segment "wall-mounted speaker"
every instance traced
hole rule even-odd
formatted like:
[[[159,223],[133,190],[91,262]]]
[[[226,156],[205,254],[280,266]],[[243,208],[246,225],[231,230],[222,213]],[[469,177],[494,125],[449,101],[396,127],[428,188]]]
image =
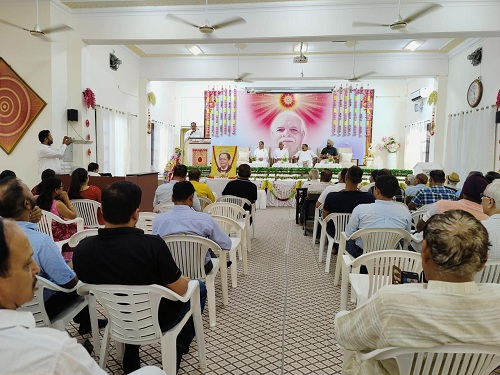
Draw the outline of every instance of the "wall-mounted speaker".
[[[67,121],[71,121],[78,122],[78,110],[74,109],[67,109]]]

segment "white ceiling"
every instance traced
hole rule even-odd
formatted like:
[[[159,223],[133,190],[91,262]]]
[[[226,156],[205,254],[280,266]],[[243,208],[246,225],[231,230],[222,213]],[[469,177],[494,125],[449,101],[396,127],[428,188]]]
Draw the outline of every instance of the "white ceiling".
[[[500,0],[439,0],[401,1],[401,14],[403,18],[437,4],[434,10],[411,22],[404,32],[391,30],[388,26],[355,26],[356,22],[392,24],[398,16],[398,0],[361,0],[279,1],[210,0],[207,12],[204,0],[90,1],[78,1],[50,0],[69,16],[71,28],[89,45],[124,45],[140,57],[143,73],[148,79],[179,80],[197,80],[228,79],[237,75],[238,51],[234,43],[244,43],[248,46],[240,51],[240,72],[251,72],[254,80],[288,80],[299,77],[301,72],[307,72],[308,79],[319,80],[348,76],[352,73],[353,59],[353,48],[345,45],[344,41],[358,41],[356,48],[356,73],[374,71],[370,79],[400,78],[447,75],[447,62],[451,53],[482,38],[500,36]],[[194,24],[203,25],[206,18],[214,25],[237,15],[246,22],[218,29],[209,38],[197,29],[169,18],[169,13]],[[294,64],[291,59],[298,54],[293,51],[293,44],[308,41],[308,64]],[[424,44],[415,52],[403,51],[403,47],[414,38],[424,40]],[[185,49],[188,44],[198,45],[205,53],[200,56],[193,56]]]

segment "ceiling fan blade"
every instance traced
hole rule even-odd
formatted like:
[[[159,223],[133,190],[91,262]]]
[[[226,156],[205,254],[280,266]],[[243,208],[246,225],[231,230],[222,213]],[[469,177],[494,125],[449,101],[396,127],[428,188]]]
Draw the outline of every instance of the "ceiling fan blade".
[[[181,18],[172,14],[167,14],[167,16],[166,17],[178,22],[183,23],[185,24],[199,29],[201,26],[195,24]]]
[[[357,77],[352,77],[354,78],[358,79],[356,80],[362,79],[368,76],[372,75],[376,73],[375,71],[371,71],[364,73],[360,75],[355,76]]]
[[[7,21],[3,20],[0,19],[0,23],[10,26],[26,31],[30,31],[30,30],[14,24]]]
[[[212,27],[216,30],[221,28],[238,24],[242,23],[246,23],[246,21],[242,18],[238,16],[231,18],[221,22],[217,24],[212,25]]]
[[[381,24],[366,22],[353,22],[352,25],[354,27],[372,26],[379,27],[384,27],[391,26],[388,24]]]
[[[252,73],[242,73],[240,74],[239,74],[238,78],[242,80],[243,80],[251,74]]]
[[[47,34],[61,32],[69,30],[72,30],[72,28],[66,25],[59,25],[57,26],[56,26],[49,28],[43,30],[45,34]]]
[[[408,23],[413,21],[427,14],[436,10],[442,6],[438,4],[430,4],[430,5],[415,13],[405,18],[404,21]]]

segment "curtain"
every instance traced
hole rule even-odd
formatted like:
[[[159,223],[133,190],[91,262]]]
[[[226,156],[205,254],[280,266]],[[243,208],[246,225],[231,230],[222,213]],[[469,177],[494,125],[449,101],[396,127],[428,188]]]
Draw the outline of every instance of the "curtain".
[[[134,125],[137,125],[137,118],[129,113],[126,113],[102,107],[97,107],[97,122],[98,142],[97,146],[98,152],[98,163],[100,166],[100,171],[112,173],[115,176],[123,176],[134,171],[134,166],[137,160],[134,161],[134,156],[138,156],[138,143],[131,141]]]
[[[448,118],[448,122],[444,155],[444,168],[446,173],[456,172],[461,176],[461,180],[464,181],[469,172],[475,170],[483,172],[493,170],[494,166],[495,134],[495,109],[492,105],[480,109],[476,109],[451,115]]]
[[[175,126],[173,125],[160,122],[153,120],[152,121],[154,124],[153,150],[153,171],[157,171],[162,173],[170,157],[174,152],[174,136]]]
[[[427,120],[418,122],[405,126],[405,131],[406,135],[405,139],[404,162],[404,169],[413,169],[416,163],[421,162],[425,162],[426,145],[427,131],[427,124],[430,122]]]

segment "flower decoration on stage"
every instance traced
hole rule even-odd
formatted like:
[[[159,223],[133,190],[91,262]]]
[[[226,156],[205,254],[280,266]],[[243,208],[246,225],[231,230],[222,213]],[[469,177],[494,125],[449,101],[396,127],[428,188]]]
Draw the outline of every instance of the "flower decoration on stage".
[[[286,163],[288,160],[289,159],[285,156],[283,156],[281,160],[282,160],[283,163]]]
[[[83,97],[86,108],[90,108],[95,109],[96,103],[96,101],[95,96],[93,92],[90,88],[86,88],[85,92],[84,90],[83,93]]]
[[[386,150],[390,153],[396,153],[400,147],[400,143],[399,143],[395,140],[393,136],[385,136],[381,139],[383,143],[378,145],[378,149],[381,151]]]
[[[164,170],[163,177],[164,183],[168,182],[172,179],[175,166],[180,163],[182,154],[182,149],[176,146],[175,150],[167,164]]]

